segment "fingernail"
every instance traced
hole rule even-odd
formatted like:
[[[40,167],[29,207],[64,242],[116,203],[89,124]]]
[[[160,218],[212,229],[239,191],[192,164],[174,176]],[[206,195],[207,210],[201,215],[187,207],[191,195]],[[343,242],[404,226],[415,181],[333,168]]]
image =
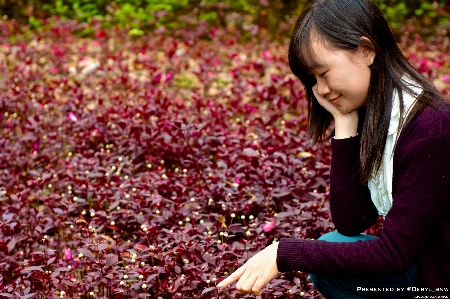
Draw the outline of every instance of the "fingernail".
[[[223,287],[221,286],[223,285],[219,283],[217,286],[219,288]]]

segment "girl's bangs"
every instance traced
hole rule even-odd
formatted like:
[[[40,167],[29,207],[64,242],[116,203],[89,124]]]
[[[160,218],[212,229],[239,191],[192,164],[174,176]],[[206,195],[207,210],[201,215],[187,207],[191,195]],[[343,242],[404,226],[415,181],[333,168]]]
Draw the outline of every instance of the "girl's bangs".
[[[305,22],[301,28],[299,28],[296,35],[292,41],[290,53],[290,64],[292,72],[306,85],[315,85],[315,78],[313,75],[313,71],[319,68],[323,67],[323,62],[319,60],[313,49],[313,42],[325,42],[324,40],[320,40],[320,35],[316,33],[317,31],[310,18],[309,20]]]
[[[298,62],[307,73],[311,75],[314,70],[322,68],[324,64],[319,60],[312,47],[314,35],[316,35],[311,32],[309,32],[308,36],[304,36],[299,43],[299,51],[297,59]]]

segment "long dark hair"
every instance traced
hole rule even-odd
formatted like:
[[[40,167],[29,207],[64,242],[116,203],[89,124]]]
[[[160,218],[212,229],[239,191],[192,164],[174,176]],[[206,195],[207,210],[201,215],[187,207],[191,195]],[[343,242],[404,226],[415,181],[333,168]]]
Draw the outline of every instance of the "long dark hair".
[[[378,171],[382,160],[391,115],[393,91],[397,89],[400,99],[400,128],[407,124],[421,109],[427,105],[435,106],[445,99],[408,61],[400,50],[390,29],[387,22],[379,9],[371,0],[317,0],[308,6],[299,17],[296,24],[290,41],[289,52],[289,62],[291,70],[302,82],[305,88],[308,105],[308,116],[309,124],[308,135],[315,144],[333,136],[326,134],[333,120],[332,115],[319,104],[312,91],[312,87],[316,84],[316,80],[310,73],[313,68],[320,63],[314,55],[312,47],[311,33],[317,34],[323,39],[324,45],[332,49],[344,49],[350,51],[356,51],[360,46],[370,50],[377,54],[371,67],[371,74],[367,107],[359,110],[361,135],[360,156],[360,177],[362,183],[366,183],[374,172]],[[402,118],[404,108],[401,89],[419,97],[406,120]],[[409,76],[410,80],[417,83],[423,90],[421,95],[415,94],[411,87],[403,81],[400,74]]]

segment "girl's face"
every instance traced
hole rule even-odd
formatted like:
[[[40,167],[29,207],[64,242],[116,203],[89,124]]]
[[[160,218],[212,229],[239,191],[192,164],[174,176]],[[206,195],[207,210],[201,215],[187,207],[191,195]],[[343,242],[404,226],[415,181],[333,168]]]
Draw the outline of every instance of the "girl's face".
[[[360,47],[354,51],[339,49],[332,49],[324,45],[323,39],[313,37],[312,44],[312,49],[320,65],[312,69],[313,74],[317,81],[318,94],[333,104],[340,113],[349,113],[367,104],[371,73],[370,64],[371,66],[375,57],[375,53],[367,49]]]

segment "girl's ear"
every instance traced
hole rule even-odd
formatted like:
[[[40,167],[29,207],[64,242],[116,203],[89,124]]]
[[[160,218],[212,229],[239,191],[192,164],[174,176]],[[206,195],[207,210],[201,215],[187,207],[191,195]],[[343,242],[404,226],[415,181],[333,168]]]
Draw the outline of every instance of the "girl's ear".
[[[366,62],[367,66],[371,66],[373,63],[376,55],[373,49],[374,49],[372,42],[366,37],[362,35],[361,40],[363,46],[359,46],[359,50],[360,50],[363,57]]]

